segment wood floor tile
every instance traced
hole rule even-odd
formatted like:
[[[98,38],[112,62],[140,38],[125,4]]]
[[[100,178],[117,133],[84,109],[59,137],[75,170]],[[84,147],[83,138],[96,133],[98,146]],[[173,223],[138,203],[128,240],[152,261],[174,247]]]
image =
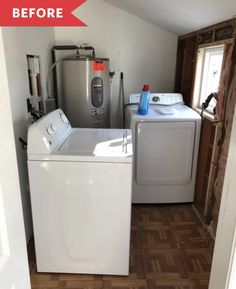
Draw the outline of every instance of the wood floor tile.
[[[86,281],[78,280],[76,281],[70,281],[66,282],[66,288],[69,289],[99,289],[103,288],[103,281]]]
[[[33,243],[28,250],[32,289],[122,289],[207,289],[208,287],[214,244],[212,240],[199,221],[194,212],[191,205],[134,205],[132,209],[131,251],[130,254],[130,273],[128,277],[120,276],[107,276],[76,274],[47,274],[37,273]]]

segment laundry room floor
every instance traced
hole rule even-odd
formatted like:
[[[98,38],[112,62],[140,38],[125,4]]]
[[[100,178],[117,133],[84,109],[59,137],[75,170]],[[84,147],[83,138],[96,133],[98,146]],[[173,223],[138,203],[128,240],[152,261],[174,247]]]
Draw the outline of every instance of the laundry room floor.
[[[130,266],[130,273],[128,277],[88,275],[70,274],[47,274],[37,273],[33,243],[32,241],[29,246],[29,261],[32,289],[121,289],[207,289],[208,287],[214,244],[211,238],[205,230],[196,216],[194,211],[191,205],[133,205],[132,212],[131,253]]]

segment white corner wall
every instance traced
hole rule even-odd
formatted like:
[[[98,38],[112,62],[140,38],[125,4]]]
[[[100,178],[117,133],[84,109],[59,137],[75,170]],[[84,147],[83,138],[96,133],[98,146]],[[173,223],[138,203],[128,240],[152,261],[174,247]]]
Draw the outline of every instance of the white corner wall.
[[[0,27],[0,110],[0,127],[1,139],[0,162],[0,257],[0,288],[10,288],[25,289],[31,289],[30,282],[29,271],[26,247],[25,233],[23,221],[23,214],[21,202],[19,179],[19,175],[17,167],[17,163],[13,127],[11,105],[10,101],[8,80],[6,70],[6,64],[5,53],[3,45],[2,31],[3,27]]]
[[[32,234],[32,228],[31,211],[30,198],[28,184],[27,157],[26,151],[22,149],[18,139],[21,137],[27,140],[28,117],[26,101],[30,94],[29,91],[29,87],[26,54],[40,55],[41,72],[41,76],[43,96],[46,96],[45,85],[46,81],[46,77],[50,63],[50,49],[54,43],[54,28],[44,27],[5,27],[2,28],[7,70],[11,104],[14,131],[16,146],[17,157],[23,209],[26,235],[27,242]]]
[[[85,27],[55,27],[55,38],[57,44],[79,44],[88,43],[95,47],[97,57],[106,57],[110,58],[110,70],[116,72],[113,82],[112,89],[112,107],[113,123],[116,127],[120,125],[120,113],[117,112],[119,105],[119,83],[120,72],[124,72],[124,84],[126,101],[130,93],[140,92],[144,83],[150,84],[152,92],[172,92],[174,88],[174,79],[176,59],[177,43],[177,36],[147,22],[142,19],[100,0],[89,0],[75,11],[75,15],[85,22],[89,26]]]

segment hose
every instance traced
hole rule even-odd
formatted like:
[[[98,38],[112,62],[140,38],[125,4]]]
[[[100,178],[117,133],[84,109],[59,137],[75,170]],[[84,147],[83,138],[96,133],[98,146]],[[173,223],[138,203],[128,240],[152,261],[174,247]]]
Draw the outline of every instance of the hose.
[[[76,55],[72,55],[70,56],[62,57],[52,64],[52,65],[49,69],[49,71],[47,75],[46,82],[46,89],[48,97],[48,98],[52,98],[54,97],[50,96],[49,87],[50,74],[51,74],[53,70],[56,66],[56,65],[62,61],[67,59],[71,57],[73,57]]]

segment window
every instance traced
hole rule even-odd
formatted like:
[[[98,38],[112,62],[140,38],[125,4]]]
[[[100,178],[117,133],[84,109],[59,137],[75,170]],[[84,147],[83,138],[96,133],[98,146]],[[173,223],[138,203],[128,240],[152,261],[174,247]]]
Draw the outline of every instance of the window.
[[[219,46],[210,47],[204,48],[200,48],[198,52],[197,65],[195,81],[194,94],[194,107],[201,108],[203,103],[205,101],[209,94],[213,93],[218,91],[219,84],[221,72],[224,53],[224,44]],[[213,98],[210,102],[208,107],[206,110],[213,115],[213,111],[217,101]]]

